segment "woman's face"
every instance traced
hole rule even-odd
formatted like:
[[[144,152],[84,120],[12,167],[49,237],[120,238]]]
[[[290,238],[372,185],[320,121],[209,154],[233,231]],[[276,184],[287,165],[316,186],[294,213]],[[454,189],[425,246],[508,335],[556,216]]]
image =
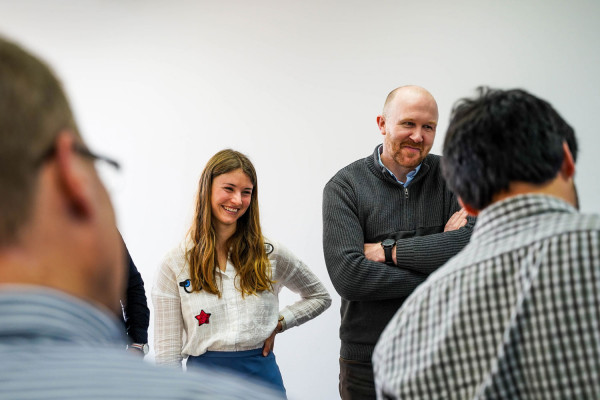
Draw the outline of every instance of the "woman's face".
[[[218,223],[226,226],[235,225],[237,221],[247,210],[250,204],[253,188],[250,178],[239,168],[230,172],[215,177],[212,184],[212,194],[211,203],[213,223]]]

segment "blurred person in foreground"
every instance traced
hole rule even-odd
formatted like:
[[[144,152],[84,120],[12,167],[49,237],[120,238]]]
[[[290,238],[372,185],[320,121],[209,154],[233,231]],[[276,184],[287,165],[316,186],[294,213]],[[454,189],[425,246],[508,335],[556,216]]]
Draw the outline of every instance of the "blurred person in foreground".
[[[549,103],[522,90],[493,90],[481,88],[478,98],[461,100],[454,108],[444,145],[443,175],[465,209],[478,217],[470,243],[415,291],[385,329],[376,347],[373,359],[378,399],[600,399],[600,216],[579,214],[574,178],[578,146],[573,130]]]
[[[276,398],[266,391],[240,379],[203,370],[200,375],[160,369],[123,350],[126,339],[123,329],[119,299],[124,297],[126,274],[122,241],[116,227],[113,209],[106,191],[95,170],[94,161],[115,163],[90,151],[80,136],[67,100],[60,84],[46,65],[13,43],[0,37],[0,241],[0,399],[133,399],[219,399]]]

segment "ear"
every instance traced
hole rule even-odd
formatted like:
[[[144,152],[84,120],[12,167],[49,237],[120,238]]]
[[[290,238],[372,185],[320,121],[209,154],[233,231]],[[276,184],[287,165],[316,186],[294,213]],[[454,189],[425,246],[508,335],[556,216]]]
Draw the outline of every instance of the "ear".
[[[92,191],[89,188],[90,181],[89,174],[84,168],[82,163],[78,160],[73,148],[75,140],[74,136],[68,131],[63,131],[58,136],[55,142],[55,148],[59,185],[70,210],[72,215],[76,218],[86,218],[90,216],[92,212],[92,203],[91,195]]]
[[[459,205],[463,208],[464,208],[466,212],[470,215],[475,217],[479,214],[479,210],[476,209],[465,203],[459,195],[458,199]]]
[[[378,115],[377,118],[377,124],[379,128],[382,135],[385,135],[385,117],[382,115]]]
[[[560,175],[565,179],[569,179],[573,177],[575,173],[575,163],[571,152],[566,141],[563,141],[563,160],[560,171]]]

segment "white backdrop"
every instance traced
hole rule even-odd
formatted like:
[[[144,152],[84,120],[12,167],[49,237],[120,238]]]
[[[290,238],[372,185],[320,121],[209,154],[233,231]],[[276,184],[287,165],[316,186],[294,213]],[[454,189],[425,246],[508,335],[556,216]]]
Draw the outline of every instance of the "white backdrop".
[[[209,156],[229,146],[248,154],[258,168],[262,222],[266,234],[284,243],[307,262],[328,287],[335,302],[322,316],[277,338],[276,353],[291,399],[337,399],[339,299],[329,280],[323,260],[321,240],[321,200],[323,184],[341,167],[372,152],[381,139],[375,121],[388,91],[401,84],[420,84],[431,91],[440,105],[440,124],[433,152],[439,154],[451,107],[457,98],[474,94],[474,87],[484,84],[503,88],[522,87],[550,101],[576,129],[581,147],[577,177],[583,211],[600,212],[600,193],[595,176],[600,143],[596,113],[600,111],[600,23],[600,2],[595,0],[495,1],[476,0],[436,1],[311,1],[146,1],[138,0],[0,1],[0,33],[17,40],[47,60],[63,79],[85,138],[93,149],[122,161],[124,185],[113,195],[121,230],[149,292],[161,257],[183,237],[190,223],[197,179]],[[284,294],[283,302],[294,301],[294,295]]]

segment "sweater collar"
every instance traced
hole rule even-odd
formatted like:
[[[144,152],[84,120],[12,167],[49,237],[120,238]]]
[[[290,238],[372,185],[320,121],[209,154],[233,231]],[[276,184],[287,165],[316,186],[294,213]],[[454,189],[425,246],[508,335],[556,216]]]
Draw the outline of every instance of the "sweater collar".
[[[384,165],[381,159],[382,145],[380,145],[377,150],[377,160],[379,165],[382,169],[382,173],[391,175],[398,183],[405,187],[409,185],[419,171],[421,167],[422,163],[419,164],[414,170],[410,171],[407,175],[406,182],[401,182],[395,175],[391,170]]]
[[[430,154],[429,156],[428,154],[414,172],[412,179],[407,179],[407,183],[403,184],[397,180],[395,176],[384,165],[380,164],[380,148],[383,144],[378,144],[375,148],[372,156],[367,157],[367,165],[379,178],[394,183],[403,187],[407,186],[420,180],[426,175],[430,168],[429,161]]]

